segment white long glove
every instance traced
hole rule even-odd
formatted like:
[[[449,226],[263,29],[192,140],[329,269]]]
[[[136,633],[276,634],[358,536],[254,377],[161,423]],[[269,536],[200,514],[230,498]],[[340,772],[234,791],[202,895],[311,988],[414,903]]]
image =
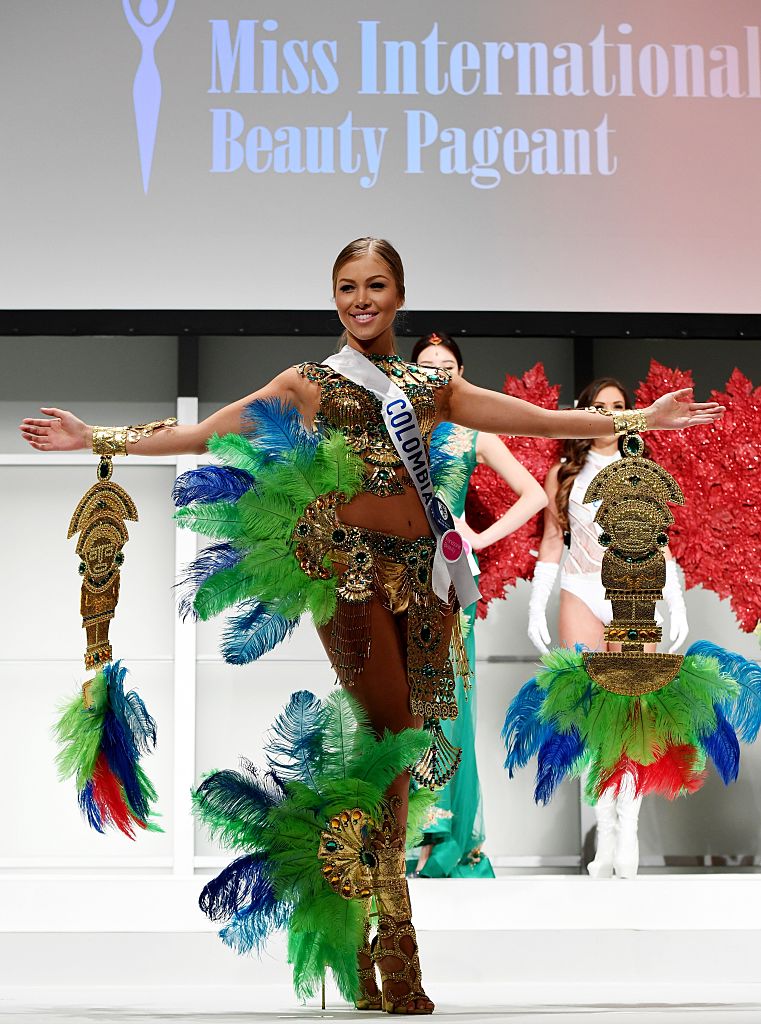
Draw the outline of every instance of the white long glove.
[[[528,633],[529,638],[540,653],[547,653],[551,639],[547,624],[546,613],[547,604],[559,571],[559,563],[538,561],[535,566],[529,608]]]
[[[676,562],[672,559],[666,562],[666,582],[663,588],[663,596],[669,610],[670,622],[670,630],[669,637],[672,643],[668,653],[674,653],[685,641],[689,631],[686,608],[683,593],[678,575]]]

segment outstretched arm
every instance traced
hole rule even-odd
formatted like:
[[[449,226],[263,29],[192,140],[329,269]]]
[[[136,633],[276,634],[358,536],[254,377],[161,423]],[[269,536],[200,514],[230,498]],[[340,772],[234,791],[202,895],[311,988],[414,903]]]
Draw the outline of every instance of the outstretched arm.
[[[491,433],[556,438],[582,438],[611,437],[614,432],[612,418],[582,410],[547,410],[517,398],[474,386],[456,375],[446,389],[441,418],[474,429]],[[649,429],[680,429],[713,422],[723,415],[724,407],[715,402],[699,403],[691,401],[692,389],[686,388],[663,396],[643,410]]]
[[[148,455],[168,455],[204,453],[209,438],[214,434],[240,433],[243,427],[245,410],[250,403],[258,399],[269,397],[279,398],[286,404],[296,406],[303,413],[304,388],[302,379],[295,368],[289,368],[261,389],[217,411],[199,424],[174,426],[158,429],[150,436],[127,445],[129,454]],[[41,451],[64,451],[91,450],[93,428],[68,411],[50,407],[44,407],[40,410],[52,419],[24,418],[19,428],[24,439],[34,448]]]

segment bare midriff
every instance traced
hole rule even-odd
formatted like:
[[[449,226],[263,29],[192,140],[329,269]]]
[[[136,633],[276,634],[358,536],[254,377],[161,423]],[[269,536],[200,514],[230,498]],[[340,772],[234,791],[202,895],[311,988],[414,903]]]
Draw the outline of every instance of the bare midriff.
[[[431,531],[420,498],[414,488],[405,487],[405,493],[401,495],[390,495],[381,497],[361,491],[351,502],[339,508],[338,518],[344,523],[402,537],[406,539],[414,539],[421,536],[431,536]]]

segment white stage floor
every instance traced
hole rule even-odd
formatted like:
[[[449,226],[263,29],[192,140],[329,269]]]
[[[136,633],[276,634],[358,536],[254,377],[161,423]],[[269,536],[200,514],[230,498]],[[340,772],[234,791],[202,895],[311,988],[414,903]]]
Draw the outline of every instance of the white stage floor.
[[[438,1006],[435,1018],[451,1024],[505,1021],[522,1024],[761,1024],[761,875],[755,874],[649,875],[630,882],[592,880],[584,876],[504,877],[494,881],[413,881],[412,888],[427,990]],[[0,880],[0,1023],[34,1024],[236,1024],[284,1021],[373,1021],[388,1016],[352,1011],[328,989],[328,1010],[298,1006],[291,991],[283,935],[274,936],[262,959],[237,957],[221,944],[195,904],[203,879],[132,878],[68,879],[36,876]]]
[[[95,999],[90,1005],[56,1007],[51,1005],[6,1007],[0,1002],[0,1019],[5,1024],[174,1024],[181,1021],[190,1024],[268,1024],[278,1022],[369,1022],[388,1018],[386,1014],[363,1013],[347,1008],[328,1007],[325,1011],[308,1007],[264,1006],[257,1000],[258,1005],[226,1009],[209,1007],[199,1008],[192,997],[185,1008],[181,1005],[153,1007],[139,999],[127,1005],[109,1006]],[[679,1007],[659,1005],[634,1006],[620,1005],[553,1006],[516,1004],[478,1005],[444,1000],[430,1019],[444,1021],[448,1024],[553,1024],[757,1024],[761,1019],[761,1005],[724,1005],[719,1007],[694,1004]]]

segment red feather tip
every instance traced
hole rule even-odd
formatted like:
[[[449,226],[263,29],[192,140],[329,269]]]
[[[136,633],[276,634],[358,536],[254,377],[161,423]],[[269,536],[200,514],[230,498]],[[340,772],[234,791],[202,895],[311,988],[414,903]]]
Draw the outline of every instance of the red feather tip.
[[[652,763],[647,765],[639,764],[624,755],[609,772],[601,777],[596,788],[597,797],[610,789],[617,797],[626,778],[630,777],[633,781],[636,795],[658,794],[668,799],[674,799],[679,796],[693,793],[700,789],[706,777],[706,771],[695,771],[695,764],[698,752],[694,746],[688,744],[671,746]]]
[[[136,818],[127,805],[121,784],[111,771],[104,754],[100,753],[97,759],[92,780],[92,786],[93,798],[98,808],[104,825],[113,825],[129,838],[135,840],[134,825],[145,828],[146,824]]]

